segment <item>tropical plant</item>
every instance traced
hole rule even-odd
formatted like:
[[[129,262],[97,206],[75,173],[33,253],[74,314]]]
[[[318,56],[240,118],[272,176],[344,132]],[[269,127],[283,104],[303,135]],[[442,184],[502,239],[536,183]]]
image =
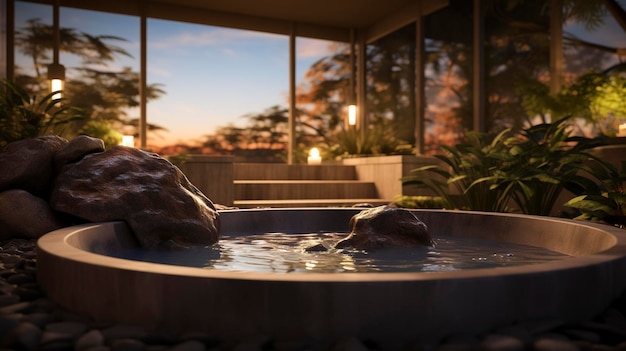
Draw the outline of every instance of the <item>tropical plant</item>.
[[[490,176],[502,163],[506,156],[503,150],[504,144],[503,139],[509,131],[506,130],[494,136],[486,133],[470,132],[465,136],[465,140],[455,146],[441,145],[444,154],[433,156],[441,162],[435,165],[428,165],[412,170],[410,174],[402,178],[403,185],[429,189],[442,199],[445,208],[502,212],[507,211],[507,202],[501,195],[501,189],[491,189],[491,185],[496,183],[487,181],[486,177]]]
[[[115,145],[119,145],[122,140],[123,134],[119,132],[113,127],[109,121],[101,120],[91,119],[84,124],[80,130],[80,134],[88,135],[95,138],[101,139],[104,143],[105,149]]]
[[[439,197],[433,196],[418,196],[404,195],[400,195],[395,197],[391,203],[391,205],[396,207],[403,208],[428,209],[440,209],[445,207],[443,200]]]
[[[576,195],[597,189],[601,170],[609,165],[588,152],[602,143],[597,139],[591,139],[583,137],[571,136],[567,122],[570,118],[565,118],[552,123],[544,123],[523,129],[517,137],[506,140],[503,162],[497,168],[493,169],[492,174],[475,182],[477,184],[486,183],[490,185],[490,190],[496,190],[500,192],[500,201],[507,201],[512,200],[521,213],[539,215],[550,215],[559,196],[563,190],[567,190]]]
[[[592,70],[576,78],[574,83],[564,88],[556,95],[550,93],[547,86],[539,82],[529,83],[519,87],[518,92],[524,96],[524,106],[528,116],[542,116],[544,121],[549,118],[558,119],[571,115],[579,117],[591,124],[601,134],[609,136],[615,136],[619,122],[626,119],[626,79],[619,74],[625,69],[624,64],[619,64],[604,71]]]
[[[581,213],[574,219],[587,220],[604,223],[624,228],[626,225],[626,161],[622,161],[621,172],[619,172],[615,169],[609,169],[598,192],[578,196],[565,203],[565,205],[577,209]]]
[[[414,148],[409,144],[402,141],[397,138],[391,121],[385,119],[381,119],[377,121],[373,121],[367,128],[360,128],[353,126],[348,127],[338,132],[335,137],[330,140],[332,143],[327,152],[331,157],[338,158],[361,156],[411,154]]]
[[[168,161],[177,166],[180,167],[186,163],[191,157],[190,154],[186,153],[180,153],[176,155],[169,155],[166,157]]]
[[[64,104],[65,99],[55,98],[56,92],[40,97],[30,95],[22,88],[10,81],[3,79],[4,94],[0,94],[0,150],[10,142],[52,133],[63,136],[65,129],[73,123],[82,120],[81,112],[77,108]]]
[[[606,178],[611,166],[588,151],[601,144],[600,139],[593,139],[571,136],[566,118],[552,123],[545,123],[529,127],[508,138],[506,130],[494,136],[483,133],[469,133],[466,142],[453,147],[444,147],[447,155],[436,156],[442,161],[442,165],[425,166],[417,169],[403,179],[403,184],[428,188],[444,199],[448,208],[502,212],[519,211],[526,214],[543,215],[550,215],[560,194],[566,189],[575,195],[597,191],[599,182]],[[457,197],[450,191],[450,187],[457,191]]]

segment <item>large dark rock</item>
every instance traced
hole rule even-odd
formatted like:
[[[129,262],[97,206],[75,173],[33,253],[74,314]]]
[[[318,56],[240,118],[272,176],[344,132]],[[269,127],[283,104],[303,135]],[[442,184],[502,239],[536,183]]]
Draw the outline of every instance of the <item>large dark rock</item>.
[[[342,248],[351,247],[357,249],[368,250],[381,248],[400,247],[421,247],[435,245],[427,230],[426,224],[421,221],[409,210],[387,206],[380,206],[373,208],[364,210],[352,217],[349,224],[351,231],[348,237],[338,242],[334,248]]]
[[[66,145],[56,152],[53,159],[55,170],[59,171],[67,164],[76,162],[80,160],[85,156],[92,153],[103,152],[105,149],[104,141],[100,139],[91,137],[86,135],[80,135],[73,139]]]
[[[219,225],[218,215],[212,202],[190,183],[183,173],[168,161],[155,154],[121,146],[115,146],[103,152],[87,154],[80,161],[66,165],[59,173],[53,185],[50,203],[54,210],[69,214],[91,222],[122,220],[128,223],[141,245],[146,248],[173,247],[196,245],[209,245],[217,242]]]
[[[63,227],[63,223],[57,218],[46,201],[41,198],[35,196],[26,191],[17,189],[0,192],[0,239],[3,240],[15,237],[37,238],[49,232]]]
[[[54,168],[53,159],[56,152],[65,146],[69,141],[56,135],[49,135],[40,137],[27,139],[9,143],[0,154],[0,190],[15,189],[20,189],[28,191],[33,194],[38,195],[47,196],[47,192],[54,175]]]

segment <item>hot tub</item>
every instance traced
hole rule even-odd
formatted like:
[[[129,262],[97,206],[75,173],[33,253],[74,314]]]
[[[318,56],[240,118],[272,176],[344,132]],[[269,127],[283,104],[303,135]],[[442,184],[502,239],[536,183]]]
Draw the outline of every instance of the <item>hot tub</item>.
[[[415,214],[427,224],[435,239],[438,234],[474,238],[482,238],[541,247],[572,256],[552,262],[517,266],[437,272],[384,273],[327,273],[283,274],[252,272],[232,272],[143,262],[110,257],[117,249],[138,246],[124,222],[95,223],[65,228],[45,235],[38,242],[38,279],[42,288],[50,298],[69,310],[103,321],[142,325],[149,328],[176,331],[204,331],[221,339],[241,339],[261,334],[289,340],[303,339],[322,344],[346,335],[376,342],[435,342],[452,334],[485,332],[495,327],[523,320],[541,318],[557,318],[567,321],[586,320],[601,312],[624,291],[626,284],[626,231],[611,226],[547,217],[479,212],[415,210]],[[349,218],[361,210],[353,208],[294,208],[286,209],[221,210],[221,232],[240,234],[266,232],[304,233],[318,231],[346,231]]]

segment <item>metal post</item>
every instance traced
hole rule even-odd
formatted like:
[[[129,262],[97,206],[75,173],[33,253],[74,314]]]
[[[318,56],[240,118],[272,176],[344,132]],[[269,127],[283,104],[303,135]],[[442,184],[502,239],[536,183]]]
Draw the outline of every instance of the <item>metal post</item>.
[[[5,34],[6,44],[5,50],[6,56],[6,67],[5,78],[9,81],[14,81],[15,58],[14,49],[15,23],[15,0],[6,0],[5,5],[6,11],[4,15],[4,22],[6,26]]]
[[[59,61],[60,39],[60,33],[59,14],[60,2],[59,0],[55,0],[53,4],[53,62],[58,65]]]
[[[563,31],[562,26],[563,22],[562,7],[562,0],[551,0],[550,3],[550,94],[555,95],[561,91],[561,79],[563,71],[564,62],[563,61],[563,48],[562,44],[563,40]]]
[[[148,132],[147,123],[147,21],[145,7],[145,3],[142,2],[142,11],[140,19],[140,85],[139,89],[140,99],[140,122],[139,124],[140,128],[139,132],[140,136],[140,146],[143,150],[147,148],[147,130]]]
[[[356,63],[356,44],[355,29],[351,27],[350,32],[350,71],[349,90],[349,94],[348,98],[349,100],[349,104],[355,104],[355,97],[356,75],[357,68]]]
[[[485,34],[484,25],[484,9],[483,0],[474,0],[473,23],[473,73],[473,131],[484,132],[486,129],[485,123],[486,115],[486,101],[485,78],[484,49]]]
[[[416,22],[416,42],[415,83],[415,109],[416,119],[414,135],[415,139],[415,150],[417,154],[422,154],[425,150],[425,144],[424,140],[425,134],[425,110],[426,106],[425,89],[425,57],[424,38],[425,36],[423,14],[421,10]]]
[[[365,33],[362,32],[358,37],[357,69],[357,103],[358,107],[357,112],[357,126],[359,126],[361,134],[364,134],[364,131],[367,126],[366,115],[367,111],[366,104],[366,96],[367,92],[366,87],[366,44]]]
[[[294,164],[294,150],[296,145],[295,128],[295,121],[297,112],[296,107],[296,33],[296,24],[292,22],[291,27],[289,41],[289,102],[288,131],[288,151],[287,164]]]

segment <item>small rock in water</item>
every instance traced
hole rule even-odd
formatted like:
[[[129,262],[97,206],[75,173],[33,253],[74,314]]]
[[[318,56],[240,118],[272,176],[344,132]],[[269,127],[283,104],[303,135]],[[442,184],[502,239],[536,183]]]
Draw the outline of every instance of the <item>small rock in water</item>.
[[[337,243],[336,248],[342,248],[351,247],[355,249],[362,249],[366,250],[371,249],[395,247],[397,248],[406,247],[425,247],[435,245],[427,230],[426,224],[421,221],[409,210],[387,206],[380,206],[378,207],[364,210],[352,217],[349,224],[351,231],[348,237]]]

